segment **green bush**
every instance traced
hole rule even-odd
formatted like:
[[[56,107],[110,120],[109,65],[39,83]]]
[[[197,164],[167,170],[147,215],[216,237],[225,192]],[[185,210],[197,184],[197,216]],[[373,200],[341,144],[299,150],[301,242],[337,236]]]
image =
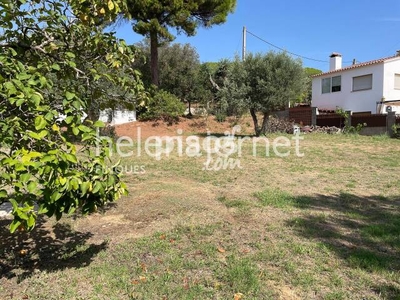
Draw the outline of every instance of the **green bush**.
[[[400,139],[400,126],[399,124],[395,124],[392,126],[392,130],[393,134],[392,137],[398,139]]]
[[[344,124],[343,130],[342,132],[346,134],[359,134],[363,127],[366,127],[367,125],[366,123],[362,124],[360,123],[355,126],[353,126],[350,124],[349,117],[348,113],[341,108],[336,109],[336,113],[343,117],[345,119]]]
[[[143,121],[154,120],[163,120],[170,123],[178,121],[179,117],[183,115],[186,107],[176,96],[166,91],[162,90],[158,90],[151,96],[146,104],[146,110],[139,116],[139,120]]]
[[[217,113],[216,115],[215,113],[215,117],[217,121],[217,122],[222,123],[226,121],[226,116],[227,118],[226,114],[222,113]]]

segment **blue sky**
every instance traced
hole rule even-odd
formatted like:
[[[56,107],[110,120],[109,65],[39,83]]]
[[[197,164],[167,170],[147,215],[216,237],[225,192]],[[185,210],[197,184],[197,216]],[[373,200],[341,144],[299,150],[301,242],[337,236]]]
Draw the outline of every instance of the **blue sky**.
[[[236,11],[230,16],[225,24],[206,29],[201,28],[195,37],[177,36],[175,42],[184,43],[189,43],[196,48],[202,62],[217,61],[221,59],[234,57],[235,53],[240,54],[242,42],[242,30],[244,25],[251,32],[273,44],[300,55],[320,60],[328,61],[332,52],[342,53],[344,62],[350,62],[354,59],[361,62],[393,55],[400,49],[400,0],[342,0],[332,1],[310,0],[301,1],[295,0],[238,0]],[[247,34],[247,52],[265,52],[271,50],[280,51]],[[123,38],[129,43],[134,43],[142,40],[142,36],[135,34],[128,23],[117,28],[117,36]],[[303,59],[303,65],[320,69],[326,71],[329,67],[329,63],[321,63]]]

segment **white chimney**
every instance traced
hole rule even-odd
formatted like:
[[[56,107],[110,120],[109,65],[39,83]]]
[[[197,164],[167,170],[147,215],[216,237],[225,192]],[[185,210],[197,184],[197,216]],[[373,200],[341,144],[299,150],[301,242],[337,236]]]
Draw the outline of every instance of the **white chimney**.
[[[342,55],[334,52],[330,56],[330,71],[334,71],[342,68]]]

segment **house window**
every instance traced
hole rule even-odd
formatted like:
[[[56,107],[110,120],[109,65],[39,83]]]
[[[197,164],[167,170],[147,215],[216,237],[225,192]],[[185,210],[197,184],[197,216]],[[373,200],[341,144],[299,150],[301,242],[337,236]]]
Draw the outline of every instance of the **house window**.
[[[396,89],[400,89],[400,74],[395,74],[394,88]]]
[[[372,74],[367,75],[354,77],[353,78],[353,91],[358,91],[372,89]]]
[[[325,78],[323,79],[322,80],[322,94],[329,93],[330,93],[331,89],[331,78]]]
[[[337,77],[332,77],[332,92],[337,92],[341,91],[341,76],[335,76]]]
[[[340,92],[341,90],[341,76],[336,76],[334,77],[326,78],[322,79],[322,94],[324,94],[334,92]]]

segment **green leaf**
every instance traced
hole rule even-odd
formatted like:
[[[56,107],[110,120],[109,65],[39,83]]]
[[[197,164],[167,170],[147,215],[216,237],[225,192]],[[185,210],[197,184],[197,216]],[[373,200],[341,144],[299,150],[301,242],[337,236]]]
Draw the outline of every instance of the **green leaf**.
[[[68,65],[73,68],[76,68],[76,63],[73,61],[68,61]]]
[[[21,81],[31,78],[31,75],[26,73],[21,73],[17,75],[17,79],[21,80]]]
[[[94,187],[92,193],[95,194],[99,192],[102,187],[102,186],[101,182],[97,181],[96,183],[95,181]]]
[[[61,69],[59,64],[55,63],[50,67],[54,70],[59,71],[61,70],[59,69]]]
[[[44,120],[43,116],[40,115],[36,117],[34,122],[35,126],[36,131],[37,130],[40,130],[46,127],[47,123],[45,119]]]
[[[37,186],[37,182],[33,181],[32,181],[28,184],[27,188],[30,194],[31,192],[31,194],[36,190]]]
[[[101,128],[105,127],[105,125],[103,121],[100,120],[96,121],[93,125],[94,127],[98,127]]]
[[[20,181],[24,183],[28,182],[31,177],[31,174],[29,173],[25,173],[20,176]]]
[[[65,185],[67,181],[67,179],[63,177],[61,177],[60,176],[59,181],[61,185]]]
[[[108,178],[107,183],[109,186],[113,186],[115,182],[115,179],[113,175],[110,175]]]
[[[2,189],[1,191],[0,189],[0,198],[7,198],[8,196],[8,194],[6,190]]]
[[[67,57],[71,58],[75,58],[76,57],[74,53],[71,52],[67,52],[65,53]]]
[[[28,220],[29,216],[28,215],[24,210],[24,209],[19,207],[17,210],[13,211],[13,215],[15,216],[15,215],[19,216],[17,217],[23,220]]]
[[[34,86],[38,84],[38,82],[34,80],[31,78],[30,80],[29,78],[28,85]]]
[[[67,160],[73,163],[77,163],[78,162],[76,156],[72,154],[68,153],[66,155]]]
[[[88,127],[84,125],[79,125],[78,128],[80,131],[87,133],[91,131],[91,130],[93,130]]]
[[[78,190],[79,188],[79,182],[76,178],[72,178],[70,181],[70,184],[74,190]]]
[[[11,180],[11,175],[6,173],[2,173],[1,175],[0,173],[0,177],[5,179],[6,180]]]
[[[42,139],[50,133],[46,130],[42,130],[39,134],[39,139]]]
[[[47,154],[48,155],[43,156],[40,161],[44,163],[53,161],[55,162],[57,161],[57,157],[55,155],[51,155]]]
[[[9,198],[9,202],[12,204],[13,208],[14,211],[18,209],[18,204],[16,200],[11,198],[10,200]]]
[[[81,142],[83,142],[91,139],[95,136],[91,133],[83,133]]]
[[[76,211],[76,207],[75,206],[71,206],[68,211],[68,215],[74,214],[73,213]]]
[[[78,135],[80,131],[79,130],[77,127],[73,127],[72,130],[74,135]]]
[[[29,217],[27,221],[28,230],[30,230],[35,226],[36,220],[35,216],[32,212],[29,216]]]
[[[17,56],[17,51],[16,53],[15,49],[11,48],[9,48],[10,51],[12,56]],[[10,28],[10,30],[13,26],[14,25],[10,22],[9,24]]]
[[[91,183],[89,182],[83,182],[80,186],[80,188],[82,192],[82,196],[84,196],[87,192],[89,190]]]
[[[40,94],[36,93],[35,93],[31,95],[31,99],[35,104],[37,106],[39,105],[42,99],[42,96]]]
[[[67,99],[67,100],[71,100],[77,96],[73,93],[68,91],[65,93],[65,95]]]
[[[21,161],[25,163],[31,161],[32,158],[35,158],[42,157],[42,153],[34,151],[32,151],[27,153],[21,157]]]
[[[36,140],[40,140],[40,138],[39,134],[35,132],[30,131],[26,134],[32,138]]]
[[[72,123],[73,119],[74,121],[74,116],[69,116],[65,119],[65,123],[68,124]]]
[[[42,204],[39,206],[38,213],[39,214],[45,214],[49,211],[47,207],[44,206],[44,204]]]
[[[50,196],[50,200],[53,202],[57,201],[58,200],[62,197],[62,194],[60,193],[56,190],[57,191],[53,191],[55,192]]]
[[[52,121],[54,117],[53,111],[52,113],[51,111],[47,113],[46,114],[44,118],[48,121]]]
[[[49,111],[44,117],[47,121],[53,121],[54,116],[55,116],[53,111]]]
[[[23,98],[16,101],[16,106],[20,107],[20,106],[26,102],[26,99]]]
[[[74,105],[72,106],[78,110],[81,108],[81,103],[78,101],[73,101],[72,105]]]
[[[7,82],[5,82],[4,85],[3,85],[6,90],[8,90],[8,95],[16,94],[17,91],[13,83],[9,81]]]
[[[41,76],[40,78],[39,76],[39,80],[42,87],[44,87],[47,83],[47,79],[45,77]]]
[[[22,223],[21,222],[21,221],[14,219],[10,225],[10,232],[13,233],[17,230]]]
[[[19,172],[21,171],[25,171],[27,170],[25,166],[22,164],[16,164],[15,167],[15,171]],[[16,186],[18,183],[15,183]]]

